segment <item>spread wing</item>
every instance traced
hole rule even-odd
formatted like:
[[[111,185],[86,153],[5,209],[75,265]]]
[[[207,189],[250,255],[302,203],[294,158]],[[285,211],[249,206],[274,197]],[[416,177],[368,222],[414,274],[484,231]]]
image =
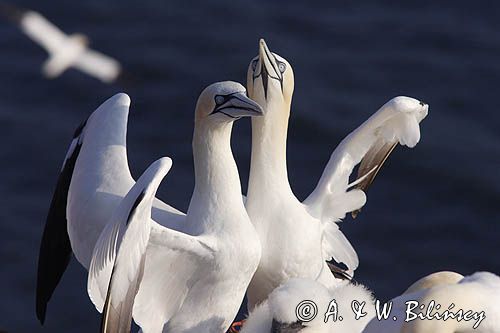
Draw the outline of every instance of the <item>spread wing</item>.
[[[46,49],[50,53],[54,53],[60,48],[67,36],[58,28],[37,12],[29,11],[20,18],[20,26],[22,30],[26,35]]]
[[[214,263],[215,242],[209,239],[204,239],[169,229],[157,224],[153,223],[150,240],[146,254],[146,262],[144,276],[135,300],[133,312],[134,319],[144,332],[153,331],[151,332],[161,331],[163,326],[182,305],[189,291],[198,288],[206,288],[206,285],[199,285],[198,280],[212,271]]]
[[[151,219],[151,212],[155,194],[159,183],[170,167],[170,159],[164,159],[152,164],[129,192],[115,212],[110,222],[103,231],[95,247],[91,264],[89,269],[88,286],[89,295],[98,310],[103,312],[101,332],[129,331],[133,309],[147,307],[159,301],[176,308],[181,304],[185,290],[182,288],[191,275],[182,274],[180,270],[188,270],[192,273],[201,266],[211,255],[210,248],[197,238],[159,225]],[[159,315],[138,311],[139,315],[134,317],[141,327],[147,330],[148,325],[160,322],[160,318],[166,315],[165,308],[155,307],[154,311],[161,311]],[[151,270],[155,271],[165,269],[166,277],[158,280]],[[159,296],[163,288],[172,289],[172,293],[168,299]],[[139,290],[146,290],[146,301],[136,295]],[[152,319],[141,321],[142,317],[151,315]],[[174,273],[168,268],[171,266],[177,268]],[[177,298],[171,295],[178,291]],[[158,262],[151,258],[159,258]]]
[[[64,160],[52,199],[46,221],[39,252],[37,279],[36,298],[36,312],[38,318],[43,325],[45,318],[47,305],[53,293],[68,265],[72,252],[71,244],[67,231],[67,218],[66,213],[67,197],[72,176],[76,161],[78,157],[82,143],[82,132],[86,122],[83,122],[76,130],[66,156]]]
[[[349,212],[356,214],[366,201],[365,193],[390,153],[398,143],[414,148],[420,138],[419,122],[427,115],[427,105],[409,110],[401,110],[394,107],[387,107],[389,102],[343,140],[333,152],[316,188],[304,202],[311,214],[322,221],[323,229],[323,251],[327,260],[334,259],[347,265],[350,270],[357,267],[357,256],[347,240],[342,234],[334,222],[338,222]],[[355,166],[360,163],[357,180],[349,185],[349,178]]]
[[[112,82],[119,76],[121,69],[120,63],[116,60],[110,57],[98,52],[88,49],[79,56],[76,60],[73,66],[90,75],[96,77],[102,81],[108,83]]]

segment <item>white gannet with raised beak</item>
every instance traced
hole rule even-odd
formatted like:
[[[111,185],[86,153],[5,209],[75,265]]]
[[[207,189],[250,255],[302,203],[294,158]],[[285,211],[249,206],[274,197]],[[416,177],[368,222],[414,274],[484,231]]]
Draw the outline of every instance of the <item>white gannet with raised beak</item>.
[[[196,183],[187,216],[157,199],[153,201],[152,217],[157,223],[152,223],[151,240],[148,249],[144,276],[134,308],[134,318],[145,329],[158,329],[171,318],[168,327],[179,329],[197,323],[208,329],[217,326],[217,330],[229,325],[237,311],[248,283],[259,260],[260,243],[243,207],[238,173],[230,148],[230,137],[233,121],[243,116],[258,116],[262,114],[260,107],[246,96],[244,87],[231,81],[212,85],[201,94],[197,106],[193,144]],[[126,94],[118,94],[104,103],[76,131],[61,172],[48,215],[40,249],[37,286],[37,316],[43,323],[47,304],[65,270],[72,251],[85,268],[89,268],[96,243],[112,214],[135,182],[129,171],[126,146],[126,132],[130,100]],[[189,238],[208,237],[207,242],[217,251],[209,266],[200,264],[186,252],[170,251],[168,245],[161,242],[170,239],[165,227],[175,229]],[[108,284],[104,274],[89,272],[89,294],[98,309],[102,309]],[[184,266],[174,264],[182,253],[186,255]],[[208,309],[219,312],[220,319],[206,318],[211,313]],[[243,267],[231,260],[236,256]],[[198,280],[192,278],[195,274],[205,278]],[[209,302],[202,304],[198,296]],[[212,245],[208,240],[218,240]],[[227,291],[232,296],[224,297]]]
[[[49,54],[49,59],[43,64],[42,71],[47,78],[56,78],[69,68],[73,67],[106,83],[110,83],[116,80],[121,72],[121,67],[118,61],[108,56],[88,48],[89,40],[85,35],[79,34],[67,35],[50,22],[40,14],[34,11],[27,11],[5,4],[0,4],[0,12],[16,23],[26,35],[45,49]]]
[[[430,275],[416,282],[403,294],[391,300],[392,304],[390,315],[387,320],[374,318],[370,321],[363,332],[368,333],[397,333],[401,332],[410,333],[453,333],[457,332],[466,333],[500,333],[500,307],[498,303],[500,299],[500,277],[492,273],[486,272],[477,272],[469,276],[464,277],[457,273],[449,272],[438,272]],[[423,318],[414,317],[421,314]]]
[[[374,299],[370,291],[362,285],[348,284],[334,288],[330,290],[318,282],[307,279],[292,278],[272,292],[267,299],[256,307],[249,315],[243,326],[241,333],[324,333],[334,332],[361,333],[369,321],[375,316]],[[353,309],[352,301],[356,301],[355,308],[366,315],[356,319]],[[325,316],[329,309],[331,315]]]
[[[249,309],[266,299],[269,293],[290,278],[297,277],[313,279],[330,288],[339,283],[334,275],[352,275],[358,264],[357,254],[338,227],[337,223],[349,212],[357,212],[365,203],[366,199],[364,191],[371,183],[384,161],[397,143],[411,147],[415,146],[420,138],[419,122],[427,115],[428,105],[409,97],[396,97],[385,104],[363,124],[344,139],[334,151],[316,188],[304,202],[300,202],[293,193],[288,180],[286,161],[286,145],[288,121],[294,85],[293,71],[289,63],[277,54],[270,52],[264,40],[260,40],[259,55],[251,61],[248,69],[247,88],[249,96],[263,107],[266,112],[264,117],[252,119],[252,153],[246,207],[250,217],[260,237],[262,246],[262,257],[248,291]],[[348,184],[353,169],[360,162],[358,180],[352,184]]]

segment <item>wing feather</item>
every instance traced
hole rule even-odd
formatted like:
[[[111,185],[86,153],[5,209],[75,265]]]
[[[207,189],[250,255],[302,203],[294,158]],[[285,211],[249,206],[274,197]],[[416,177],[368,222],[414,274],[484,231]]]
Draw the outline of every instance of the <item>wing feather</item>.
[[[121,67],[119,62],[112,58],[101,53],[88,49],[79,56],[76,60],[73,66],[90,75],[96,77],[102,81],[109,83],[115,81],[119,75],[121,71]]]
[[[335,149],[315,189],[304,202],[311,214],[321,220],[323,227],[323,251],[326,258],[333,258],[338,262],[344,262],[352,269],[348,262],[357,267],[358,261],[354,250],[347,240],[334,223],[345,217],[346,213],[353,212],[354,217],[366,202],[365,192],[371,184],[390,154],[398,143],[410,147],[414,147],[420,139],[420,132],[419,123],[427,114],[427,108],[422,102],[420,106],[410,110],[404,110],[393,107],[401,97],[397,97],[386,104],[359,127],[348,135]],[[353,186],[349,184],[349,178],[355,166],[359,164],[358,177]],[[418,101],[403,97],[402,100],[412,100],[412,103],[418,105]]]
[[[20,24],[22,30],[26,35],[46,49],[50,53],[56,52],[64,42],[67,37],[62,31],[37,12],[27,11],[21,19]]]
[[[45,318],[47,305],[53,293],[66,269],[72,254],[72,250],[67,228],[67,217],[66,213],[68,192],[76,162],[79,154],[82,143],[82,136],[86,121],[76,129],[71,143],[65,158],[63,164],[52,199],[43,233],[39,254],[38,263],[36,295],[36,312],[38,318],[43,325]]]

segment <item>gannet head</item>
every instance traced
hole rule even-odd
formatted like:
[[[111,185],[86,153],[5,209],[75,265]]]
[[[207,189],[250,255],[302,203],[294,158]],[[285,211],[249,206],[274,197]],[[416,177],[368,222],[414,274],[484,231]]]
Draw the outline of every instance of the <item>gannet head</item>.
[[[281,103],[290,106],[294,88],[294,76],[292,68],[288,61],[277,54],[270,51],[264,39],[260,39],[259,44],[259,55],[252,60],[249,65],[247,75],[247,82],[248,96],[264,107],[267,110],[266,106],[272,103]]]
[[[83,34],[77,33],[71,35],[71,38],[76,41],[83,46],[88,47],[90,43],[90,39],[85,35]]]
[[[263,115],[263,109],[246,95],[246,90],[242,85],[236,82],[228,81],[211,84],[203,90],[198,99],[195,115],[195,122],[204,121],[209,121],[219,123],[228,123],[247,116],[259,116]]]
[[[458,273],[450,271],[439,271],[441,272],[436,272],[428,275],[418,280],[409,287],[403,294],[409,294],[417,291],[426,289],[434,287],[440,285],[455,284],[462,280],[464,276]]]
[[[327,332],[328,328],[323,321],[323,314],[318,311],[327,309],[331,301],[329,292],[327,288],[315,281],[297,278],[292,278],[283,285],[274,290],[269,296],[268,301],[270,310],[273,318],[272,327],[272,332],[281,333],[288,333]]]

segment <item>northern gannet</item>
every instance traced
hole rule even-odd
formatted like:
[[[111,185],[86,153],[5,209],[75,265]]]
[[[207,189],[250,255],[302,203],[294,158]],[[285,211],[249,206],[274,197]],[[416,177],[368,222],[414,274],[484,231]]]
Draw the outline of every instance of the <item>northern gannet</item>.
[[[95,245],[112,214],[135,182],[129,171],[126,146],[126,132],[130,100],[126,94],[118,94],[105,102],[77,129],[63,165],[50,208],[40,250],[37,286],[37,316],[43,322],[47,304],[65,269],[72,252],[85,268],[89,269]],[[246,97],[244,87],[235,83],[219,83],[204,91],[197,105],[195,133],[193,141],[195,160],[206,160],[196,164],[196,185],[187,219],[185,214],[155,198],[152,213],[153,220],[164,226],[193,235],[201,235],[210,225],[205,214],[217,212],[216,208],[225,209],[220,218],[234,210],[238,210],[241,194],[234,198],[229,194],[240,189],[239,179],[229,145],[231,122],[244,115],[259,115],[262,111],[257,104]],[[236,228],[227,225],[222,231],[217,228],[226,225],[222,220],[214,228],[214,232],[224,231],[224,237],[241,232],[246,233],[244,241],[235,236],[234,240],[243,249],[247,246],[258,244],[258,238],[252,239],[252,229],[242,223]],[[175,308],[176,302],[165,296],[157,301],[171,302],[145,311],[148,315],[155,316],[154,320],[145,319],[146,325],[168,319],[175,309],[168,309],[169,304]],[[168,285],[170,271],[146,266],[145,281],[152,286],[160,282]],[[98,281],[89,276],[89,294],[99,310],[102,307],[106,295],[100,288]],[[236,277],[241,285],[228,288],[237,293],[240,288],[246,288],[244,281],[246,274],[251,271],[254,258],[249,258],[247,265],[239,274],[227,279],[229,285]],[[159,267],[169,267],[161,264],[168,261],[168,252],[163,247],[150,245],[159,251],[148,252],[148,262],[160,261]],[[217,199],[218,206],[203,211],[197,211],[195,202]],[[207,188],[216,180],[231,188],[207,195]],[[159,295],[163,292],[183,292],[183,288],[165,289],[151,289],[151,295]],[[153,222],[152,239],[161,242],[161,237],[153,235],[164,233],[159,225]],[[136,304],[153,304],[146,290],[141,289],[138,296],[149,298],[145,303],[136,300]],[[186,264],[185,271],[181,266],[175,275],[182,276],[189,273],[190,266]],[[219,145],[207,146],[219,136],[222,141]],[[141,323],[143,317],[134,311],[134,318]],[[238,302],[238,295],[227,302]],[[240,251],[237,247],[228,259]],[[203,117],[205,112],[214,112],[209,116]],[[211,132],[209,124],[218,129]],[[229,303],[226,311],[233,311]],[[222,267],[223,260],[215,265]],[[157,282],[148,282],[157,278]],[[187,325],[193,321],[184,321]],[[231,210],[226,208],[232,204]]]
[[[241,333],[323,333],[335,332],[360,333],[371,319],[375,316],[373,295],[367,288],[361,285],[348,284],[330,289],[315,281],[307,279],[292,278],[283,285],[274,290],[265,301],[258,305],[250,314],[243,326]],[[355,307],[366,315],[356,319],[352,306],[353,300],[357,301]],[[325,315],[330,310],[330,314],[325,324]]]
[[[250,217],[260,237],[262,245],[262,257],[248,291],[249,309],[266,299],[269,293],[290,278],[298,277],[316,280],[330,288],[339,284],[334,274],[352,275],[358,264],[357,254],[338,227],[337,222],[349,212],[356,212],[366,203],[364,192],[387,157],[397,143],[411,147],[415,146],[420,138],[419,122],[427,115],[428,105],[413,98],[399,96],[392,99],[340,143],[333,153],[316,188],[303,203],[295,197],[288,181],[286,161],[286,145],[288,121],[294,85],[294,78],[291,66],[284,58],[270,52],[264,40],[260,40],[259,55],[251,61],[248,69],[247,88],[249,96],[267,110],[264,117],[252,119],[252,153],[246,207]],[[360,162],[358,180],[352,184],[348,184],[353,168]]]
[[[500,307],[498,303],[500,299],[500,277],[492,273],[486,272],[477,272],[469,276],[460,278],[459,273],[442,272],[433,274],[416,282],[403,294],[391,300],[392,306],[388,320],[373,318],[363,332],[368,333],[397,333],[401,332],[410,333],[452,333],[457,332],[470,333],[474,332],[481,333],[493,333],[500,332]]]
[[[312,333],[335,332],[364,333],[452,333],[456,332],[473,333],[493,333],[500,332],[500,307],[497,303],[500,298],[500,276],[487,272],[479,272],[466,277],[454,272],[438,272],[422,278],[409,287],[406,292],[386,303],[391,305],[387,318],[383,318],[384,303],[375,300],[371,294],[364,286],[350,284],[334,288],[329,290],[316,281],[304,279],[291,279],[271,293],[268,299],[257,306],[250,314],[243,326],[241,333]],[[335,300],[335,307],[329,309],[337,311],[334,317],[329,317],[328,323],[324,322],[332,300]],[[355,315],[361,309],[366,315],[356,320]],[[437,319],[436,315],[443,316],[448,309],[448,319]],[[299,320],[298,315],[309,320],[315,312],[314,320],[309,321]],[[333,318],[338,319],[342,315],[342,320],[333,322]],[[435,303],[427,315],[431,302]],[[379,304],[380,314],[377,313],[377,301]],[[417,318],[417,314],[422,314],[425,318]],[[409,308],[408,318],[413,319],[405,322]],[[309,303],[303,301],[314,301],[314,306]],[[353,308],[353,301],[357,301]]]
[[[108,56],[88,48],[89,40],[85,35],[79,34],[67,35],[40,14],[34,11],[27,11],[5,4],[0,4],[0,12],[7,16],[18,25],[23,32],[30,38],[44,48],[49,54],[49,59],[43,64],[42,71],[47,78],[56,78],[69,68],[73,67],[106,83],[110,83],[116,80],[119,76],[121,72],[121,67],[118,61]]]
[[[450,271],[441,271],[434,273],[430,274],[420,279],[415,282],[409,287],[407,289],[403,294],[409,294],[421,290],[426,289],[440,285],[453,284],[457,283],[465,277],[458,273]]]

